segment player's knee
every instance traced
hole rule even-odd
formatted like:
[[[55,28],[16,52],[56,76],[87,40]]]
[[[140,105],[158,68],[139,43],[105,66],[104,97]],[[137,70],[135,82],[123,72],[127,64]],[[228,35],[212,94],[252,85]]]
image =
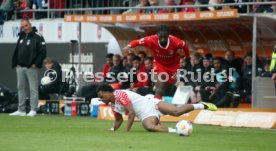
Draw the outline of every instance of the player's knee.
[[[170,113],[174,116],[180,116],[182,113],[178,110],[177,109],[171,112],[173,113]]]
[[[156,132],[157,130],[156,131],[156,126],[154,125],[144,125],[144,128],[148,131],[152,132]]]

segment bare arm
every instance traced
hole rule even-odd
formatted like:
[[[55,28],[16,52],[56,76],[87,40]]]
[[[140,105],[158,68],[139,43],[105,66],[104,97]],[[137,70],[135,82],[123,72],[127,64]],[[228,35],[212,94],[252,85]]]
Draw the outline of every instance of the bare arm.
[[[128,45],[123,48],[123,53],[126,52],[130,53],[133,52],[133,48],[130,47],[130,45]]]
[[[128,51],[129,53],[133,51],[132,47],[133,48],[134,48],[138,46],[146,46],[146,47],[150,45],[150,43],[151,43],[149,39],[150,39],[150,36],[149,36],[136,40],[131,41],[128,45],[123,48],[123,52]]]
[[[114,122],[113,129],[114,131],[118,129],[121,125],[123,122],[123,118],[121,114],[117,114],[117,115]]]
[[[134,121],[135,115],[135,114],[132,104],[128,104],[125,108],[128,113],[128,123],[126,129],[126,131],[129,131],[131,128]]]
[[[186,58],[189,58],[190,56],[190,51],[188,45],[188,44],[183,41],[181,42],[183,42],[180,47],[180,49],[178,49],[178,53],[180,54],[184,54]]]

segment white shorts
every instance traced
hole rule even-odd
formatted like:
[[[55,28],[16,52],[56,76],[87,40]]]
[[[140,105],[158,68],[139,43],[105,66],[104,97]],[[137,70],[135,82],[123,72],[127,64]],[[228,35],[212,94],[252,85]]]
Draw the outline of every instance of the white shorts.
[[[134,109],[137,117],[139,120],[143,122],[143,120],[149,117],[154,116],[159,119],[161,115],[163,115],[156,107],[156,105],[161,101],[158,99],[154,98],[154,96],[152,95],[146,95],[144,101],[143,99],[140,103],[139,101],[139,105],[136,105]]]

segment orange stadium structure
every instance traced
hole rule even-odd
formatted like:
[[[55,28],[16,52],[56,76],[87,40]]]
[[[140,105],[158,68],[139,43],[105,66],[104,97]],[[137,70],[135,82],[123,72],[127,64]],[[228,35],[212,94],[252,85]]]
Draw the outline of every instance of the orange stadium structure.
[[[208,11],[181,13],[155,14],[131,14],[109,15],[65,15],[64,20],[66,22],[90,22],[103,24],[105,28],[109,30],[116,38],[121,48],[123,48],[129,41],[148,35],[156,34],[157,26],[160,24],[168,24],[171,29],[171,34],[187,41],[191,50],[205,54],[207,53],[211,53],[215,56],[223,56],[226,50],[233,50],[237,56],[242,57],[246,53],[244,52],[252,51],[253,19],[253,15],[240,16],[235,9],[228,9],[230,10]],[[276,41],[274,34],[275,32],[275,20],[266,16],[259,16],[257,23],[257,53],[259,57],[270,58],[273,47]],[[137,27],[143,30],[137,30],[132,27]]]

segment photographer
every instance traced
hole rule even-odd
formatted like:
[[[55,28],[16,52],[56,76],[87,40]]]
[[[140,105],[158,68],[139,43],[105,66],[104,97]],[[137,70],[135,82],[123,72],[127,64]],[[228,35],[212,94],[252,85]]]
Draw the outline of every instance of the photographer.
[[[41,83],[39,87],[39,98],[42,99],[49,100],[50,98],[49,94],[54,93],[60,93],[65,89],[67,88],[66,84],[62,82],[62,72],[61,67],[59,63],[50,58],[46,58],[44,61],[44,63],[46,70],[44,74],[44,76],[41,80]]]

